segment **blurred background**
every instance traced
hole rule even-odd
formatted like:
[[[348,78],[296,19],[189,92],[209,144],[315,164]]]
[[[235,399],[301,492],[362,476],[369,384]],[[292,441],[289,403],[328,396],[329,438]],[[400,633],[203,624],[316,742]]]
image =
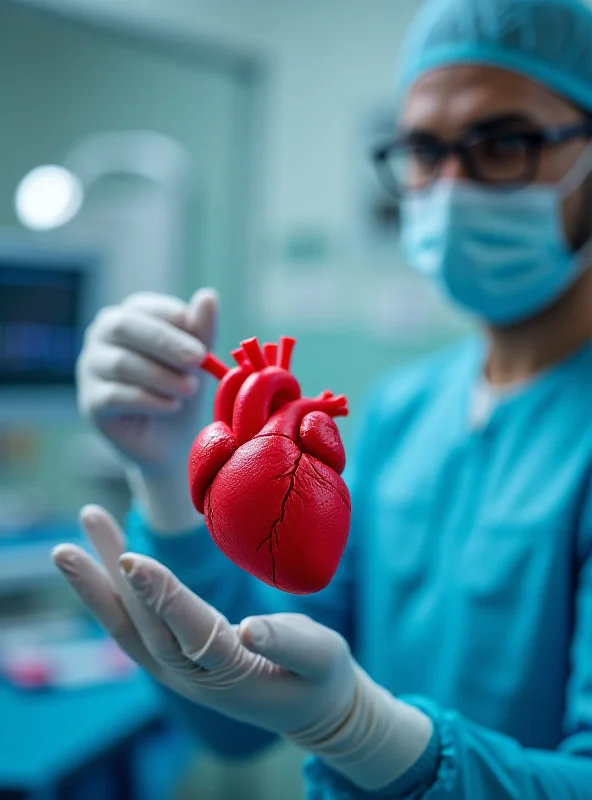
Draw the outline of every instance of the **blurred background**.
[[[74,365],[85,327],[100,307],[141,289],[189,297],[199,285],[213,285],[222,293],[223,315],[217,351],[222,357],[242,339],[255,335],[265,341],[286,333],[299,339],[292,365],[306,395],[328,388],[348,395],[352,416],[339,422],[347,449],[354,433],[361,399],[372,380],[383,370],[462,336],[469,326],[401,263],[397,248],[397,206],[380,188],[368,155],[370,147],[393,131],[396,120],[393,92],[400,41],[419,0],[17,0],[0,2],[0,551],[0,798],[242,798],[295,800],[301,796],[300,754],[281,746],[243,764],[228,764],[201,752],[163,712],[154,693],[130,663],[92,625],[49,563],[49,551],[57,541],[79,541],[76,515],[82,503],[102,502],[122,520],[130,500],[121,467],[111,452],[77,415],[74,393]]]

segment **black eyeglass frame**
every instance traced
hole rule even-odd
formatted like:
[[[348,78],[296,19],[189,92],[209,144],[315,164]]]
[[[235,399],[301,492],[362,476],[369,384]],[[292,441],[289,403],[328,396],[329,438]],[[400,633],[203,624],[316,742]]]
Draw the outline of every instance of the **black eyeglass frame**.
[[[437,180],[444,161],[450,155],[458,155],[470,179],[478,183],[485,184],[509,190],[523,188],[534,181],[539,167],[542,150],[546,147],[555,147],[580,137],[592,137],[592,116],[588,116],[584,122],[529,131],[514,131],[492,135],[486,135],[474,130],[467,130],[457,141],[448,143],[434,139],[432,145],[438,158],[438,164],[430,181],[422,189],[426,189]],[[502,142],[504,138],[515,139],[521,137],[527,145],[528,157],[524,175],[511,181],[495,181],[483,179],[473,159],[471,149],[481,142],[491,138]],[[410,190],[402,186],[388,166],[388,159],[392,153],[409,146],[409,136],[380,144],[371,150],[371,157],[377,169],[379,180],[388,193],[399,199]]]

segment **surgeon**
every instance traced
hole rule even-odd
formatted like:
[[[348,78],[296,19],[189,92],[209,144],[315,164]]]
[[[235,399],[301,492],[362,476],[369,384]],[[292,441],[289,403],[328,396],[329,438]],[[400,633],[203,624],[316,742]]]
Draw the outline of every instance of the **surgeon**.
[[[201,740],[230,757],[252,753],[280,736],[309,752],[304,771],[309,800],[382,797],[418,800],[591,800],[592,786],[592,11],[579,0],[426,0],[410,30],[399,75],[399,122],[392,139],[375,152],[381,173],[402,201],[402,248],[409,263],[479,321],[482,333],[460,346],[384,376],[371,394],[348,474],[354,517],[348,548],[332,585],[313,597],[284,595],[240,571],[216,549],[188,497],[185,460],[199,422],[200,361],[212,342],[217,297],[203,289],[188,303],[169,297],[141,294],[101,312],[89,330],[79,364],[80,406],[126,461],[135,502],[127,523],[129,553],[115,522],[96,505],[84,509],[81,519],[107,570],[72,545],[59,546],[54,560],[100,622],[135,660],[160,683]]]

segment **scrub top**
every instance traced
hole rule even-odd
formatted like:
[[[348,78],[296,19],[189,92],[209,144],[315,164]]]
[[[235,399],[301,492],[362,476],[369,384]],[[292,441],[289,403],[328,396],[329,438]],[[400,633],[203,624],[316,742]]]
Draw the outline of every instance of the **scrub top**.
[[[371,392],[357,446],[350,456],[346,478],[352,497],[352,527],[344,558],[332,583],[324,591],[305,597],[284,594],[243,573],[217,550],[204,527],[190,533],[161,537],[150,530],[136,507],[127,519],[132,547],[165,563],[185,584],[235,622],[251,614],[291,610],[305,613],[345,635],[359,661],[377,682],[433,717],[435,734],[420,762],[394,784],[377,793],[363,793],[313,757],[304,768],[309,800],[373,797],[486,800],[588,800],[592,797],[592,392],[592,341],[535,380],[482,404],[483,343],[473,340],[383,377]],[[201,739],[227,755],[243,755],[263,746],[272,736],[169,695]],[[481,386],[480,414],[474,411]]]

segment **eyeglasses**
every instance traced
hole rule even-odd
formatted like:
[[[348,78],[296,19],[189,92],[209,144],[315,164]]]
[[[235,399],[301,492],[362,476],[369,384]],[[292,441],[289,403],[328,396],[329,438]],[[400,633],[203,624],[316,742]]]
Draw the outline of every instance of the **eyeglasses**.
[[[592,136],[592,118],[582,123],[537,130],[515,130],[488,132],[476,128],[466,131],[456,142],[446,143],[431,134],[420,132],[411,133],[401,138],[376,147],[372,154],[381,182],[389,193],[399,197],[407,191],[427,188],[440,177],[442,166],[449,155],[456,155],[461,161],[470,179],[476,182],[507,188],[519,188],[531,183],[536,177],[543,148],[556,146],[577,138]]]

